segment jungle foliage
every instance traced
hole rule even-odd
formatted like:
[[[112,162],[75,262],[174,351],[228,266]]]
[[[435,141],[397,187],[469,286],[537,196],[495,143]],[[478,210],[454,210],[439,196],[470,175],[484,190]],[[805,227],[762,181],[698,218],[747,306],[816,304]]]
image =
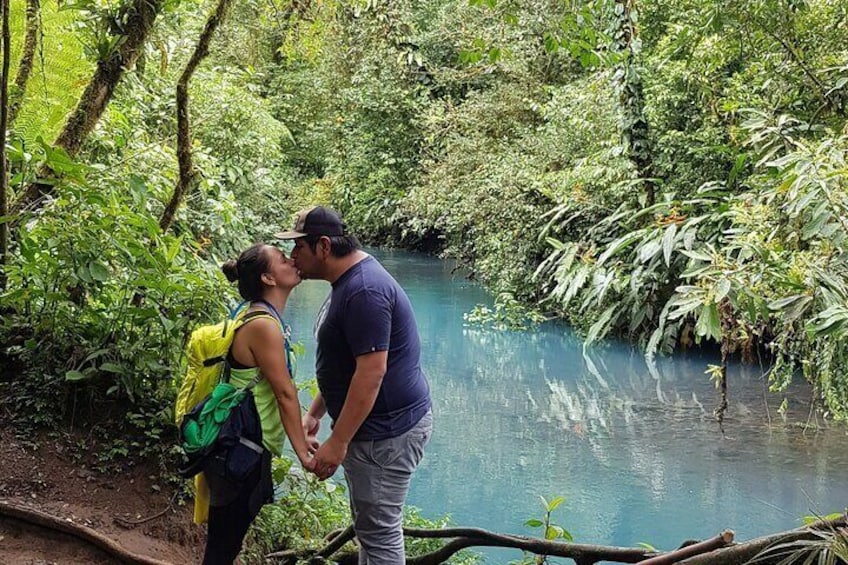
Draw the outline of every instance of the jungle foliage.
[[[841,420],[848,416],[846,370],[845,187],[846,115],[848,100],[848,4],[816,0],[696,1],[551,0],[236,2],[190,86],[195,181],[170,230],[163,234],[156,224],[178,181],[174,87],[212,6],[193,0],[158,2],[154,26],[134,67],[122,76],[104,114],[73,158],[62,148],[62,127],[101,63],[117,56],[134,30],[132,2],[37,3],[12,2],[13,61],[38,37],[30,79],[10,92],[18,110],[9,132],[11,204],[40,182],[51,196],[1,220],[12,230],[3,304],[4,359],[36,374],[34,387],[56,384],[124,400],[168,398],[186,331],[232,297],[213,266],[248,242],[265,237],[301,206],[315,201],[331,204],[370,242],[401,245],[457,257],[500,298],[493,313],[507,321],[522,302],[583,329],[589,343],[613,334],[640,343],[650,355],[713,341],[728,354],[770,355],[774,388],[781,389],[800,374],[817,387],[825,409]]]
[[[458,258],[500,298],[494,309],[470,313],[472,322],[493,315],[503,327],[522,323],[515,309],[532,303],[534,318],[559,316],[581,330],[589,343],[617,335],[644,346],[649,357],[681,347],[714,344],[728,355],[767,356],[775,391],[802,377],[814,385],[823,410],[837,419],[848,420],[848,303],[846,154],[848,142],[848,2],[817,0],[297,0],[236,1],[189,85],[194,180],[165,233],[158,222],[178,183],[175,87],[214,4],[197,0],[161,0],[145,5],[149,35],[137,35],[139,5],[125,0],[58,2],[12,0],[12,102],[16,108],[8,133],[11,214],[0,219],[10,234],[0,293],[0,352],[10,405],[36,422],[56,418],[96,420],[112,407],[134,406],[125,424],[151,445],[166,426],[185,336],[196,323],[216,318],[234,296],[215,267],[252,241],[266,238],[306,203],[327,203],[342,211],[352,228],[373,243],[405,246]],[[95,128],[64,144],[66,123],[107,63],[121,70]],[[15,67],[29,57],[25,80],[15,83]],[[35,187],[48,198],[20,203]]]

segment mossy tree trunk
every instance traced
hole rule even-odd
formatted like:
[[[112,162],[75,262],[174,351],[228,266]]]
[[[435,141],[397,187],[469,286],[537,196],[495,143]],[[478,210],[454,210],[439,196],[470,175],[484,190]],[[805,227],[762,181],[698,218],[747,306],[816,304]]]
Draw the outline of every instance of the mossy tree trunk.
[[[0,72],[0,291],[5,290],[7,281],[6,268],[9,242],[8,241],[8,164],[6,154],[6,136],[9,114],[9,96],[8,88],[11,44],[10,33],[10,0],[0,0],[0,10],[2,10],[2,72]]]
[[[123,43],[106,59],[99,62],[92,78],[82,95],[78,104],[55,141],[54,146],[61,148],[72,157],[78,153],[83,143],[100,119],[124,73],[133,67],[144,47],[163,4],[165,0],[134,0],[128,10],[129,15],[126,27],[127,32]],[[26,187],[12,207],[12,213],[16,214],[28,209],[38,208],[45,197],[51,193],[54,184],[35,182]],[[50,170],[40,170],[38,176],[42,178],[52,175]]]
[[[18,66],[14,88],[11,94],[10,100],[8,124],[9,128],[13,126],[25,96],[28,81],[33,68],[41,29],[40,0],[27,0],[26,21],[26,29],[22,55]]]
[[[219,0],[216,9],[209,17],[193,53],[180,78],[177,85],[177,118],[178,122],[177,137],[177,154],[179,165],[179,179],[171,199],[164,210],[159,223],[162,232],[166,232],[173,222],[177,210],[184,196],[194,184],[197,174],[193,164],[191,148],[191,139],[188,92],[189,82],[197,67],[208,54],[210,41],[214,33],[220,25],[230,7],[232,0]]]
[[[652,148],[649,138],[649,127],[644,111],[644,100],[641,76],[642,70],[639,65],[638,56],[641,49],[636,24],[638,12],[635,0],[615,0],[614,6],[615,26],[613,35],[614,47],[622,56],[622,60],[615,72],[615,79],[619,94],[619,101],[621,108],[621,132],[623,143],[628,156],[642,182],[646,207],[653,205],[656,199],[656,188],[653,178]]]

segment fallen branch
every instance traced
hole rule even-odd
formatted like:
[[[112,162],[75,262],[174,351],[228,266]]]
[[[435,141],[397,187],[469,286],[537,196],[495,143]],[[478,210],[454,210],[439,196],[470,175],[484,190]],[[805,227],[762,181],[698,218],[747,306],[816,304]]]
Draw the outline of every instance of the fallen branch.
[[[0,501],[0,515],[54,531],[58,531],[73,536],[94,546],[104,551],[117,559],[122,563],[133,565],[170,565],[169,563],[129,552],[114,541],[90,528],[72,522],[68,519],[62,519],[34,509],[14,504],[7,501]]]
[[[690,557],[711,552],[717,549],[725,547],[731,544],[734,539],[734,532],[730,530],[726,530],[720,534],[707,540],[682,547],[676,550],[653,557],[641,562],[640,565],[672,565]]]
[[[572,559],[578,565],[592,565],[599,562],[638,563],[645,565],[737,565],[748,562],[773,546],[817,538],[815,531],[830,530],[846,527],[846,515],[835,520],[821,521],[796,529],[759,538],[733,545],[734,532],[727,530],[705,541],[689,543],[675,550],[660,554],[645,549],[556,542],[524,536],[500,534],[477,528],[456,528],[434,529],[404,528],[404,536],[414,538],[453,538],[438,550],[421,556],[408,558],[407,565],[436,565],[444,562],[461,550],[473,547],[504,547],[517,549],[540,555]],[[327,537],[327,545],[318,551],[302,550],[288,550],[266,554],[266,559],[292,563],[303,560],[313,563],[324,563],[355,536],[351,526],[344,530],[338,530]],[[330,561],[344,565],[357,562],[356,553],[346,552],[337,555]]]
[[[332,555],[348,542],[354,539],[354,535],[353,526],[351,525],[328,540],[328,544],[314,555],[317,557],[326,558]]]
[[[476,528],[456,528],[434,529],[404,528],[404,535],[413,538],[454,538],[438,550],[424,555],[407,559],[407,565],[435,565],[444,562],[457,552],[470,547],[507,547],[544,555],[570,558],[580,565],[589,565],[602,561],[616,561],[622,563],[638,563],[654,554],[642,548],[624,548],[605,546],[556,542],[523,536],[499,534]],[[279,559],[292,562],[297,559],[306,560],[329,557],[342,546],[353,538],[352,528],[348,528],[318,552],[287,550],[266,555],[266,559]],[[346,554],[340,557],[342,563],[350,557]]]
[[[834,520],[822,521],[790,531],[765,536],[717,550],[707,554],[692,557],[680,562],[680,565],[737,565],[748,562],[769,548],[777,544],[797,542],[816,538],[814,531],[819,530],[833,529],[846,526],[846,516]]]
[[[121,527],[127,529],[132,529],[139,525],[155,520],[163,516],[171,510],[172,510],[174,502],[178,493],[175,493],[171,498],[166,508],[160,512],[142,519],[136,520],[128,520],[119,516],[113,516],[113,521]]]

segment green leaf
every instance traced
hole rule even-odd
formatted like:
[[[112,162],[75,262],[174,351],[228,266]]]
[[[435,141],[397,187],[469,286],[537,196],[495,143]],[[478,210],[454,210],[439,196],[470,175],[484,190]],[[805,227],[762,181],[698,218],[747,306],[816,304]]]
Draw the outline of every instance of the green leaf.
[[[661,240],[657,239],[649,241],[642,246],[639,251],[639,258],[641,262],[647,262],[651,260],[662,248],[663,244]]]
[[[175,239],[167,249],[166,252],[166,258],[168,263],[172,263],[181,249],[182,237]]]
[[[642,236],[642,232],[631,232],[619,238],[611,243],[604,252],[600,255],[596,264],[597,266],[601,266],[608,259],[630,246],[634,242],[640,239]]]
[[[76,272],[78,277],[85,282],[90,283],[94,281],[90,273],[89,267],[84,265],[78,268]]]
[[[610,322],[613,315],[619,308],[619,304],[614,304],[606,309],[597,320],[590,328],[585,339],[585,344],[588,345],[605,336],[608,332],[610,328]]]
[[[116,363],[107,362],[102,364],[99,368],[102,371],[113,373],[124,373],[124,368],[120,365],[114,364]]]
[[[709,255],[705,253],[699,251],[691,250],[681,250],[681,253],[693,259],[708,262],[712,262],[713,258]]]
[[[100,282],[103,282],[107,280],[109,275],[108,267],[99,261],[91,261],[88,266],[88,270],[92,278],[93,279]]]
[[[727,296],[731,289],[731,282],[729,279],[722,277],[718,282],[716,288],[715,301],[718,303]]]
[[[564,497],[560,496],[559,496],[550,501],[548,505],[547,510],[548,512],[552,512],[565,501]]]
[[[675,237],[677,233],[677,224],[673,223],[667,227],[663,236],[663,253],[666,266],[670,265],[671,258]]]
[[[560,527],[555,525],[550,525],[546,528],[545,535],[545,540],[553,540],[561,536],[564,530]]]
[[[797,294],[777,300],[773,301],[768,304],[768,308],[773,311],[783,310],[784,308],[800,299],[806,296],[802,294]]]
[[[527,526],[535,528],[536,527],[541,527],[543,524],[543,522],[537,519],[530,519],[525,522]]]
[[[64,376],[65,380],[73,382],[84,380],[88,378],[86,375],[81,372],[75,370],[71,370],[66,372]]]
[[[719,343],[721,339],[721,332],[720,317],[717,304],[713,302],[705,306],[702,310],[696,325],[696,334],[702,337],[709,337]]]

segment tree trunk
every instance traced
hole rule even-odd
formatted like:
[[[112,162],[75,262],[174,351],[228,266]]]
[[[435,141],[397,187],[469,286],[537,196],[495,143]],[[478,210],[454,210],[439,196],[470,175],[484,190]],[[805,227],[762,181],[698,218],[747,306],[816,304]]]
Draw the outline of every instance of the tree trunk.
[[[25,96],[27,84],[34,65],[36,51],[38,46],[40,31],[40,0],[27,0],[26,23],[25,39],[22,54],[15,79],[15,87],[11,99],[9,110],[8,127],[12,127],[16,119]]]
[[[636,0],[615,0],[616,22],[613,38],[616,50],[623,55],[623,60],[619,65],[615,73],[622,115],[621,134],[628,156],[643,184],[646,206],[654,205],[656,198],[656,189],[653,179],[652,149],[650,144],[648,123],[644,113],[644,103],[643,90],[637,58],[638,54],[637,31],[634,16],[636,9]]]
[[[69,118],[54,145],[63,149],[72,157],[76,155],[87,137],[100,119],[117,86],[128,68],[132,68],[138,58],[151,31],[156,18],[165,0],[134,0],[129,10],[129,16],[126,27],[128,32],[123,43],[107,60],[100,61],[90,82],[82,95],[76,108]],[[13,206],[12,213],[16,214],[26,209],[37,208],[46,196],[50,194],[53,188],[52,184],[34,182],[25,189]],[[41,177],[50,176],[51,171],[42,169],[37,176]]]
[[[208,55],[211,38],[214,33],[224,18],[233,0],[220,0],[214,12],[209,17],[193,53],[180,78],[177,85],[177,117],[178,121],[177,142],[177,154],[179,165],[179,179],[173,194],[160,219],[159,225],[163,233],[169,229],[173,221],[176,211],[185,195],[193,184],[197,174],[194,168],[192,159],[190,125],[188,102],[188,86],[191,78],[200,62]]]
[[[0,75],[0,291],[5,290],[7,281],[6,269],[8,250],[8,223],[7,219],[8,213],[8,164],[6,156],[6,135],[8,124],[8,112],[9,108],[8,89],[11,44],[10,33],[10,0],[2,0],[0,7],[2,11],[2,46],[3,50],[2,65],[2,71]]]

